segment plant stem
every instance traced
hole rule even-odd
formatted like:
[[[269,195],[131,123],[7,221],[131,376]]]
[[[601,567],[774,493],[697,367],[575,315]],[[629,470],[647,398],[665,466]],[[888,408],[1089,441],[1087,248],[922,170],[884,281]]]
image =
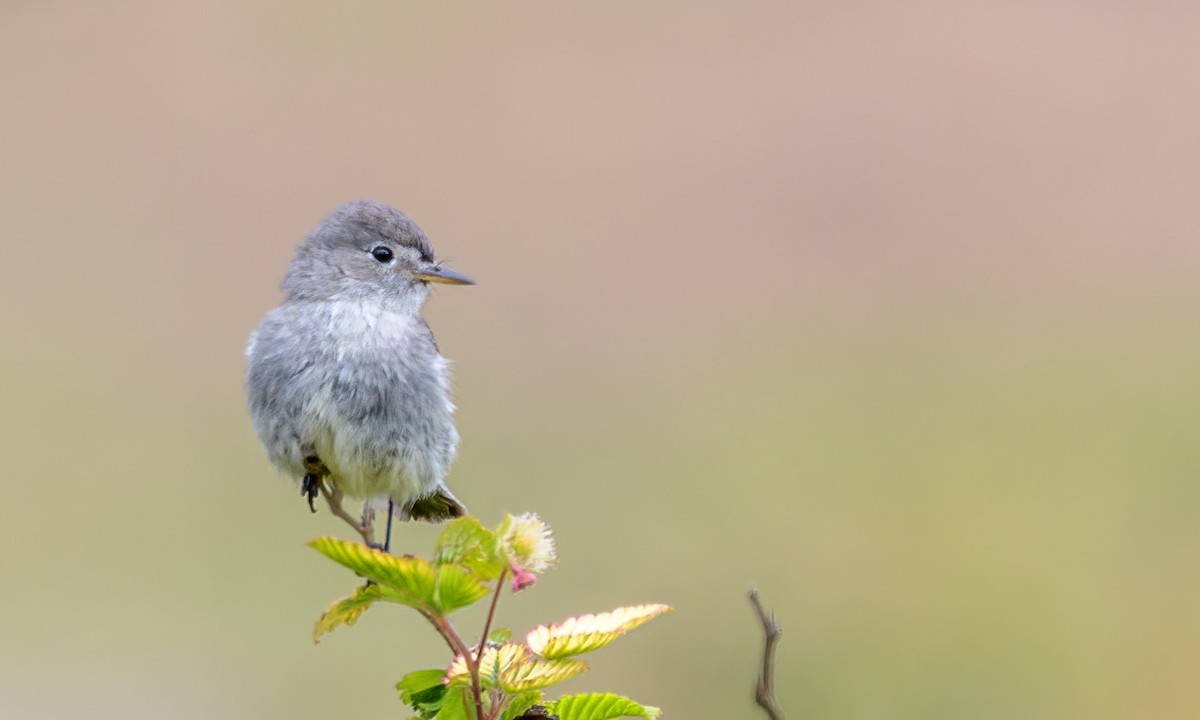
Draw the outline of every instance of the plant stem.
[[[476,713],[476,720],[484,720],[482,708],[482,699],[480,681],[480,663],[482,652],[478,658],[467,646],[450,621],[444,616],[427,614],[426,618],[430,621],[455,653],[462,656],[467,665],[471,681],[471,687]]]
[[[503,568],[497,580],[496,589],[491,602],[481,637],[479,642],[478,651],[481,657],[489,635],[500,595],[502,591],[505,578],[508,570]]]
[[[464,642],[448,619],[443,616],[428,614],[424,615],[431,623],[455,653],[464,656],[470,665],[471,660],[471,656]]]
[[[495,690],[490,690],[489,695],[490,707],[489,720],[495,720],[500,714],[504,708],[505,700],[503,694]]]
[[[481,659],[486,645],[493,621],[498,601],[504,585],[504,581],[508,570],[503,568],[497,580],[496,589],[492,599],[478,647],[478,657]],[[494,693],[492,693],[492,710],[489,720],[495,720],[501,707],[501,703],[497,702]],[[475,675],[478,676],[478,668],[476,668]]]

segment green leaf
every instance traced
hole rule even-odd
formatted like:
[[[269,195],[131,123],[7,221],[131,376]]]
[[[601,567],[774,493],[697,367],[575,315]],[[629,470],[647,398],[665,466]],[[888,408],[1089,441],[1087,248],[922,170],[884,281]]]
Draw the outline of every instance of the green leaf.
[[[499,547],[495,533],[485,528],[474,517],[462,517],[448,524],[438,540],[435,556],[435,562],[440,565],[453,564],[463,565],[485,582],[498,578],[505,565],[503,559],[499,554]]]
[[[465,688],[450,688],[445,695],[436,716],[436,720],[468,720],[475,717],[473,704],[469,711],[467,706],[469,691]]]
[[[391,591],[389,599],[415,608],[424,612],[432,612],[436,610],[435,598],[436,572],[432,564],[420,558],[394,556],[366,546],[330,537],[321,537],[309,542],[310,546],[331,559]]]
[[[319,642],[320,638],[343,624],[352,626],[366,610],[375,602],[382,599],[380,586],[371,583],[357,589],[354,594],[341,600],[337,601],[327,608],[318,620],[314,628],[313,637],[314,643]]]
[[[395,687],[400,691],[401,700],[416,712],[420,720],[431,720],[439,713],[447,690],[443,680],[446,671],[439,669],[431,669],[412,672],[406,675]]]
[[[607,720],[623,717],[638,717],[654,720],[661,715],[661,709],[650,706],[644,706],[626,698],[610,693],[586,693],[565,696],[546,704],[547,711],[552,715],[558,716],[559,720]]]
[[[442,614],[448,614],[453,611],[470,605],[490,594],[489,588],[475,575],[461,565],[441,565],[436,568],[436,582],[432,599],[434,607]]]
[[[534,652],[548,659],[565,658],[593,651],[606,646],[622,635],[654,618],[672,610],[668,605],[650,604],[619,608],[611,612],[569,618],[561,623],[536,628],[527,635],[527,644]]]
[[[419,720],[431,720],[441,712],[443,701],[447,693],[447,687],[439,685],[412,695],[412,699],[407,703],[417,714]]]
[[[504,709],[501,715],[501,720],[512,720],[522,715],[533,706],[543,701],[544,697],[543,693],[537,690],[533,690],[510,696]]]
[[[489,642],[497,644],[503,644],[509,642],[512,637],[512,631],[508,628],[501,627],[495,629],[490,633],[488,638]]]
[[[471,604],[486,596],[491,590],[463,566],[449,564],[438,566],[420,558],[395,556],[355,543],[328,537],[320,537],[308,544],[315,549],[335,561],[378,584],[380,588],[370,600],[385,600],[413,607],[427,614],[446,614]],[[355,620],[364,607],[352,616]]]
[[[416,671],[406,674],[396,685],[396,689],[401,693],[401,697],[404,702],[408,702],[407,694],[418,692],[437,686],[444,686],[443,681],[445,674],[445,670],[438,668]]]
[[[445,688],[445,684],[441,680],[446,677],[446,672],[439,667],[435,667],[430,670],[417,670],[409,673],[396,684],[396,690],[400,690],[400,697],[402,701],[409,702],[415,694],[434,688]]]

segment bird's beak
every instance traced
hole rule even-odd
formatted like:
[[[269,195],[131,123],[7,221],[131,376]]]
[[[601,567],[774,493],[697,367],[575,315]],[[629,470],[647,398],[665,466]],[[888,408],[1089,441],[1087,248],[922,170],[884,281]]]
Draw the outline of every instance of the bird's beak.
[[[466,276],[447,268],[436,266],[430,266],[416,271],[415,275],[419,280],[436,283],[456,285],[471,285],[475,284],[473,280]]]

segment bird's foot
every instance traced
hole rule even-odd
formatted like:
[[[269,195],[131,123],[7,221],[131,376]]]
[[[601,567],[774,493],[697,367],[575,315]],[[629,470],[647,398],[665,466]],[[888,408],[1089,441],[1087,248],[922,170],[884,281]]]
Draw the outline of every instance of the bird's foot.
[[[302,466],[305,472],[300,488],[301,495],[306,498],[311,512],[315,514],[315,499],[322,491],[323,480],[329,472],[320,458],[311,448],[305,448]]]
[[[306,498],[311,512],[315,514],[316,510],[314,503],[320,493],[321,483],[321,478],[317,475],[308,472],[303,478],[300,488],[300,494]]]
[[[304,448],[303,466],[305,473],[301,485],[301,494],[307,498],[311,510],[315,512],[314,502],[318,494],[324,497],[332,513],[350,525],[362,537],[365,544],[372,547],[376,546],[374,539],[372,516],[364,515],[358,519],[354,517],[342,507],[343,493],[331,476],[328,469],[318,455],[309,448]]]

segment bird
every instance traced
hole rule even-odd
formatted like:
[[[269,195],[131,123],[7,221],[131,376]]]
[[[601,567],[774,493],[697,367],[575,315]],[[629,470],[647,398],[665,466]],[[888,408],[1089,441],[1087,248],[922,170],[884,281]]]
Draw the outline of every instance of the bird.
[[[367,544],[375,547],[373,521],[376,510],[388,510],[387,537],[381,549],[390,551],[391,519],[439,522],[466,515],[466,509],[445,482],[461,441],[455,424],[448,361],[443,357],[421,312],[433,284],[473,285],[474,281],[439,262],[425,233],[404,213],[380,202],[361,200],[340,206],[299,244],[282,282],[282,304],[269,312],[248,339],[245,390],[254,430],[274,468],[297,481],[313,513],[318,494],[324,497],[333,513],[353,526]],[[361,517],[352,516],[342,505],[343,497],[364,500]]]

